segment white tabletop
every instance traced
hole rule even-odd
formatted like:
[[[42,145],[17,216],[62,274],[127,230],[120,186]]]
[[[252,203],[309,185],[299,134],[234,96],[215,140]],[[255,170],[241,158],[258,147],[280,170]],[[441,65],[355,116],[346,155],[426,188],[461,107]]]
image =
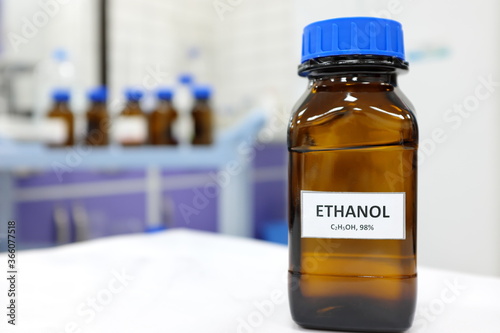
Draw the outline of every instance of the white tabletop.
[[[286,289],[288,255],[286,247],[253,240],[185,230],[173,230],[159,233],[121,236],[48,249],[21,252],[17,254],[18,273],[17,326],[7,325],[7,280],[0,278],[0,297],[1,307],[0,332],[58,333],[67,332],[111,333],[144,332],[265,333],[312,331],[299,328],[290,317]],[[500,278],[478,276],[420,267],[418,309],[413,328],[407,332],[500,333]],[[7,258],[4,252],[0,257],[0,267],[6,267]]]

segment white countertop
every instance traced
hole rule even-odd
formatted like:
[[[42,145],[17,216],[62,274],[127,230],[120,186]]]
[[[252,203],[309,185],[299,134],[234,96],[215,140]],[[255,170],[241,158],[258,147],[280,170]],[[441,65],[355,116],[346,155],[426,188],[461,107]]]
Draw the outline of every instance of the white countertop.
[[[156,332],[271,333],[308,331],[297,326],[290,317],[286,290],[288,255],[286,247],[259,241],[201,232],[182,230],[173,230],[161,233],[120,236],[42,250],[17,252],[18,280],[17,323],[15,327],[7,324],[7,280],[3,276],[0,280],[0,297],[1,307],[0,332],[59,333],[66,332],[119,333]],[[418,308],[413,328],[407,332],[500,333],[500,279],[420,267]],[[4,252],[0,256],[0,264],[6,276],[7,256]]]

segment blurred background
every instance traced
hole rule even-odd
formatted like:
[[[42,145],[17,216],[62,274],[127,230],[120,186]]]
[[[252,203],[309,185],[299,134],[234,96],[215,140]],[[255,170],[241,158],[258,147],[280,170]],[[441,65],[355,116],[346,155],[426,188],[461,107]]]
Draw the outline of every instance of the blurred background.
[[[481,274],[500,275],[500,163],[498,147],[500,140],[497,127],[500,123],[499,6],[497,1],[485,0],[481,2],[441,0],[266,1],[262,0],[0,0],[0,224],[2,233],[9,218],[18,221],[20,247],[39,248],[120,234],[150,232],[179,227],[227,233],[286,244],[286,123],[293,105],[305,89],[308,80],[297,77],[302,28],[313,21],[343,16],[374,16],[396,19],[403,24],[410,72],[400,78],[400,87],[415,105],[420,126],[419,223],[419,264]],[[146,120],[160,104],[159,88],[168,86],[178,117],[173,131],[179,138],[178,145],[153,145],[147,140],[130,148],[121,144],[117,129],[111,126],[109,145],[89,148],[85,144],[87,112],[94,101],[88,90],[104,85],[108,88],[105,106],[112,122],[121,117],[131,95],[123,92],[131,88],[141,91],[140,106]],[[209,101],[210,127],[214,138],[209,144],[191,145],[196,120],[189,114],[200,96],[192,93],[195,87],[204,87],[204,99]],[[62,146],[63,127],[45,122],[53,104],[65,101],[74,118],[74,143],[70,146],[50,148],[47,144]],[[55,87],[66,91],[67,98],[52,94]],[[0,247],[5,251],[4,232],[0,239]],[[137,122],[127,125],[141,131]]]

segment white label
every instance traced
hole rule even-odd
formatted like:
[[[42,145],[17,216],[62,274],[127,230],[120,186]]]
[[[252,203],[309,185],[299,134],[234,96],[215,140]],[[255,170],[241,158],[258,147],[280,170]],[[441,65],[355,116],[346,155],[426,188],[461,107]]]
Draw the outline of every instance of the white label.
[[[386,193],[330,192],[308,191],[301,191],[301,222],[302,238],[334,238],[357,239],[405,239],[405,193],[394,192]]]
[[[47,118],[42,122],[41,131],[42,140],[47,143],[53,145],[59,145],[63,144],[67,141],[68,137],[68,131],[67,124],[64,119],[55,117]]]
[[[122,143],[144,143],[147,138],[147,125],[146,118],[142,116],[121,116],[116,119],[113,131],[115,141]]]

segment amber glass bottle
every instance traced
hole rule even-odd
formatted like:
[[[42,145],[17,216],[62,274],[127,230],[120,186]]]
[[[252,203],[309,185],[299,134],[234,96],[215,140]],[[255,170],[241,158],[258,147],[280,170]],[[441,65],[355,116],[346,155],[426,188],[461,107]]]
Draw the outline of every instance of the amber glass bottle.
[[[213,115],[210,103],[211,89],[206,86],[197,86],[193,88],[193,93],[195,100],[191,115],[192,115],[194,126],[194,136],[192,142],[193,145],[208,145],[213,143]]]
[[[109,136],[108,134],[110,125],[109,120],[109,116],[106,105],[107,97],[107,91],[105,87],[99,87],[89,91],[89,97],[91,104],[89,109],[86,114],[87,126],[87,130],[85,142],[87,145],[104,146],[109,144]]]
[[[294,109],[289,126],[288,138],[289,156],[289,238],[290,242],[289,291],[290,306],[293,319],[302,327],[349,331],[398,332],[408,329],[412,323],[416,301],[416,275],[417,154],[418,130],[412,106],[397,86],[397,74],[408,69],[408,64],[404,59],[402,29],[400,23],[390,20],[358,17],[327,20],[311,24],[304,29],[302,62],[298,73],[309,78],[307,90]]]
[[[134,89],[128,89],[125,94],[126,94],[127,102],[125,107],[115,122],[114,129],[115,137],[116,141],[124,146],[137,146],[144,145],[147,140],[147,118],[140,105],[140,101],[143,95],[141,91]]]
[[[149,116],[149,130],[150,144],[155,145],[175,145],[178,143],[176,139],[173,135],[173,126],[178,116],[178,114],[172,103],[173,91],[167,88],[161,88],[157,93],[158,104],[156,108]]]
[[[69,107],[69,103],[70,95],[69,90],[63,89],[56,89],[53,93],[53,105],[47,116],[49,122],[57,123],[57,128],[62,128],[63,137],[55,141],[49,143],[49,146],[54,147],[70,146],[74,145],[74,116]]]

